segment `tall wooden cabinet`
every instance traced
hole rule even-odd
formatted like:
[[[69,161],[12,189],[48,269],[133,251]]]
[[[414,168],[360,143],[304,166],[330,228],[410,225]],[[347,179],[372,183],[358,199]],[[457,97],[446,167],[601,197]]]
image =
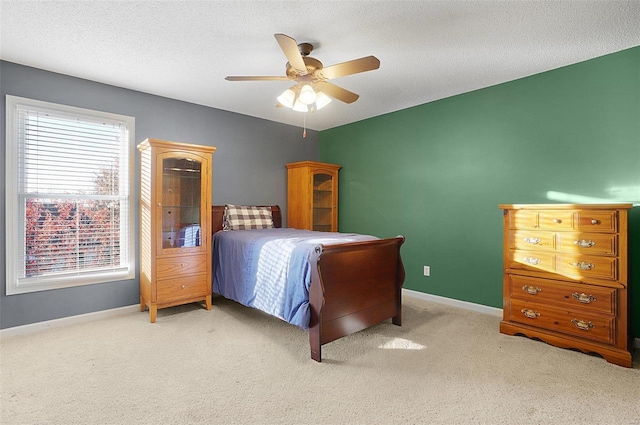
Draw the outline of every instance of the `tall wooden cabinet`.
[[[597,353],[612,363],[627,367],[632,365],[630,328],[629,324],[628,231],[627,214],[631,204],[570,205],[561,204],[522,205],[499,205],[504,214],[504,242],[503,319],[500,325],[500,332],[510,335],[521,334],[564,348],[574,348],[589,353]]]
[[[338,165],[309,161],[287,163],[288,175],[288,190],[287,227],[310,230],[332,232],[338,232],[338,171],[342,167]]]
[[[140,232],[140,310],[149,309],[151,323],[155,322],[158,309],[191,302],[204,301],[207,309],[211,310],[211,211],[212,154],[217,148],[153,139],[147,139],[138,145],[141,157]]]

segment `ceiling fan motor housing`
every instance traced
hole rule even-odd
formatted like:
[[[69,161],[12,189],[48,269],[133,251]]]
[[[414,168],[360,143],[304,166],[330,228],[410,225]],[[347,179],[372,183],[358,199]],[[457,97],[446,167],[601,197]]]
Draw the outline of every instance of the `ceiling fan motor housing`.
[[[314,58],[306,56],[302,58],[305,64],[307,71],[308,75],[312,75],[318,69],[322,69],[323,65],[320,61]],[[286,71],[286,75],[290,78],[295,79],[298,75],[296,69],[291,66],[289,62],[287,62]]]

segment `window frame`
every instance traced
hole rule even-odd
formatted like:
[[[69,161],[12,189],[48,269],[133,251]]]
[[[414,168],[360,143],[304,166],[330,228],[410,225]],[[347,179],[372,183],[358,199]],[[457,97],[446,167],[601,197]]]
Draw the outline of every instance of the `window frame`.
[[[129,280],[135,277],[136,262],[135,231],[135,213],[136,209],[135,194],[135,117],[128,116],[14,96],[6,94],[6,118],[5,199],[5,220],[6,284],[6,295],[10,295],[103,283]],[[35,282],[20,283],[21,274],[15,247],[24,245],[19,240],[25,238],[24,217],[20,219],[20,212],[18,188],[19,177],[18,154],[18,106],[44,109],[65,115],[122,123],[127,126],[128,135],[127,146],[128,158],[126,162],[128,169],[128,193],[126,202],[128,210],[125,234],[120,241],[127,246],[126,262],[121,269],[114,271],[95,271],[79,272],[73,275],[39,277]]]

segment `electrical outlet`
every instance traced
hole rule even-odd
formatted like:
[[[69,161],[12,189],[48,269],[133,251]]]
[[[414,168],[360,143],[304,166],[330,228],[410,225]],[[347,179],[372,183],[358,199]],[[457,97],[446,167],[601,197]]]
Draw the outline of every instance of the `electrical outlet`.
[[[430,266],[424,266],[424,276],[430,276]]]

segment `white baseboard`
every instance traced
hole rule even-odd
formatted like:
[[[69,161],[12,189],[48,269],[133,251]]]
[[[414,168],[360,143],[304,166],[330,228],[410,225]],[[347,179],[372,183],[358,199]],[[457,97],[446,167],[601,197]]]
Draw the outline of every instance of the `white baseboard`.
[[[0,330],[0,338],[26,334],[69,325],[97,320],[138,311],[140,308],[140,304],[133,305],[78,315],[41,322],[13,327]]]
[[[26,334],[73,324],[87,322],[139,311],[139,304],[84,314],[57,319],[9,328],[0,330],[0,338]],[[503,314],[502,309],[449,298],[402,288],[403,294],[409,297],[417,298],[429,301],[452,306],[490,315],[501,317]],[[635,349],[640,349],[640,338],[635,338],[634,345]]]
[[[493,307],[486,306],[469,302],[453,299],[421,292],[407,289],[403,289],[404,295],[438,303],[482,313],[502,317],[503,313],[502,309]]]
[[[501,309],[468,302],[420,292],[403,288],[403,294],[407,296],[456,307],[491,315],[502,317],[503,315],[503,310]],[[634,346],[636,349],[640,349],[640,338],[635,338],[634,342]]]

